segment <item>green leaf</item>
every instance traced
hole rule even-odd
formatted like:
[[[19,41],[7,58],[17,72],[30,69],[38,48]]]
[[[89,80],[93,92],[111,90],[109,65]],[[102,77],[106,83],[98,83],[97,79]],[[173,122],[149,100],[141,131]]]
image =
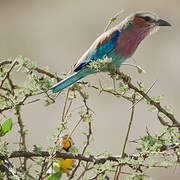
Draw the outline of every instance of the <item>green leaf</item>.
[[[4,122],[0,127],[0,137],[4,136],[5,134],[9,132],[12,128],[12,119],[10,118],[4,121]]]
[[[58,172],[57,172],[47,177],[46,180],[59,180],[61,178],[62,174],[62,172],[60,171]]]
[[[110,20],[110,23],[115,22],[113,21],[117,21],[115,20],[118,18],[114,17]]]
[[[59,172],[60,168],[60,167],[59,163],[53,163],[53,168],[55,172]]]

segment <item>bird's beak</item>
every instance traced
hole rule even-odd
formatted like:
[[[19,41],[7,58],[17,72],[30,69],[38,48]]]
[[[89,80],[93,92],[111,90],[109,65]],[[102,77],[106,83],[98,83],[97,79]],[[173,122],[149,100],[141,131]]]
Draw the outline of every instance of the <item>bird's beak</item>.
[[[164,20],[160,19],[156,21],[156,25],[159,26],[171,26],[171,24]]]

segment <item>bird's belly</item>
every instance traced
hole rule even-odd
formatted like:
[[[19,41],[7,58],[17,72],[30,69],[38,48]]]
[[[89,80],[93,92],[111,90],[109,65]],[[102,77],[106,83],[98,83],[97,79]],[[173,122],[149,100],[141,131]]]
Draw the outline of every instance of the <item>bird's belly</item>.
[[[74,160],[72,159],[66,159],[61,158],[57,159],[59,160],[59,165],[61,170],[64,171],[65,171],[71,168]]]

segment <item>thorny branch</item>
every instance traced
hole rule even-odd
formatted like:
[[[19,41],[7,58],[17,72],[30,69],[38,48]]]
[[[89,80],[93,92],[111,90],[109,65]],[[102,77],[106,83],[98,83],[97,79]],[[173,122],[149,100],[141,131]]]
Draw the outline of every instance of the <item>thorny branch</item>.
[[[1,160],[5,163],[0,165],[0,170],[1,172],[5,172],[8,180],[13,180],[12,176],[13,177],[17,179],[15,180],[20,180],[20,178],[18,177],[16,172],[15,171],[13,166],[11,162],[9,161],[7,156],[3,156],[3,158],[1,155],[0,160]]]
[[[39,174],[38,180],[42,180],[43,178],[43,174],[47,165],[46,158],[47,157],[45,157],[42,163],[41,170]]]
[[[1,79],[0,87],[0,89],[7,78],[8,78],[11,72],[17,63],[17,60],[14,60],[11,65],[9,69],[6,73],[6,74],[2,80]]]
[[[172,121],[173,125],[179,128],[180,128],[180,124],[176,119],[173,114],[170,113],[165,110],[161,105],[161,104],[156,102],[149,96],[143,91],[139,90],[131,81],[131,77],[121,72],[117,71],[116,74],[119,75],[119,79],[122,79],[125,84],[128,85],[129,88],[135,90],[137,92],[152,105],[156,107],[158,110],[158,111],[162,113],[166,116]],[[0,67],[1,65],[12,64],[10,68],[7,72],[5,77],[4,78],[1,82],[0,88],[1,88],[3,83],[5,80],[9,75],[9,74],[12,70],[17,63],[18,65],[18,61],[13,61],[15,62],[9,61],[4,61],[0,63]],[[48,72],[44,70],[39,68],[35,68],[34,70],[40,73],[45,74],[49,77],[51,78],[55,78],[58,82],[59,80],[60,82],[61,78],[59,78],[53,74]],[[116,96],[121,96],[126,99],[129,100],[130,100],[129,97],[123,96],[121,95],[123,94],[119,94],[116,92],[109,91],[105,90],[101,90],[111,94],[112,94]],[[0,109],[0,113],[1,112],[11,109],[12,107],[10,106],[9,108],[7,107]],[[98,87],[94,86],[92,86],[92,88],[96,89],[100,89]]]
[[[138,162],[137,163],[137,164],[132,166],[131,162],[128,161],[120,162],[121,158],[121,156],[113,156],[97,157],[93,155],[87,156],[80,154],[75,155],[71,153],[67,152],[62,152],[56,151],[54,158],[73,159],[80,160],[78,161],[83,161],[87,163],[91,163],[94,165],[88,168],[86,168],[86,171],[91,170],[92,167],[99,164],[103,164],[107,162],[107,161],[111,161],[115,163],[114,166],[116,167],[123,166],[127,166],[132,169],[136,171],[142,172],[143,171],[142,168],[147,169],[149,166],[145,164]],[[51,154],[47,151],[32,152],[28,151],[13,151],[9,157],[10,158],[19,158],[17,157],[34,158],[41,157],[46,158],[51,156]],[[164,145],[159,149],[161,149],[160,152],[155,152],[155,154],[162,154],[162,155],[167,153],[168,155],[168,151],[172,151],[172,152],[178,149],[180,149],[180,143],[173,143],[171,144]],[[126,153],[125,157],[128,157],[132,159],[137,160],[140,158],[145,157],[145,156],[144,152],[143,154],[137,154],[127,155]],[[152,167],[169,167],[165,165],[162,165],[164,166],[154,164]],[[94,177],[98,177],[101,173],[102,175],[101,171]],[[44,160],[42,169],[44,167],[45,163],[45,158]],[[0,159],[2,159],[5,157],[1,156],[0,155]],[[85,171],[81,172],[84,173],[84,172]]]
[[[104,89],[101,87],[99,87],[94,85],[90,85],[88,86],[92,88],[100,91],[100,93],[104,92],[114,95],[116,97],[121,97],[131,102],[132,102],[132,99],[130,97],[126,96],[125,95],[118,92],[114,90],[110,90]],[[83,80],[83,82],[79,82],[80,84],[84,84],[84,85],[88,84],[88,82],[84,82]]]
[[[10,158],[25,158],[21,162],[21,166],[24,172],[22,173],[26,173],[26,162],[28,158],[42,157],[46,157],[53,156],[52,158],[61,157],[65,159],[78,159],[78,164],[73,170],[69,178],[72,179],[80,166],[81,161],[86,161],[86,169],[80,174],[84,174],[87,169],[87,171],[92,167],[88,167],[88,163],[98,164],[102,164],[108,161],[114,161],[120,169],[117,174],[117,180],[119,175],[118,175],[121,171],[122,166],[126,165],[132,168],[131,164],[125,163],[119,163],[119,159],[125,157],[125,149],[128,137],[129,132],[127,133],[127,137],[123,149],[122,156],[114,157],[115,156],[104,157],[98,158],[92,155],[88,157],[84,155],[85,152],[90,143],[90,138],[92,134],[91,120],[88,123],[88,133],[86,136],[86,143],[83,148],[81,154],[75,155],[68,153],[55,152],[55,148],[52,154],[46,151],[42,151],[37,153],[36,152],[20,151],[14,151],[10,156]],[[128,90],[132,90],[139,94],[147,101],[152,105],[157,108],[158,112],[158,118],[160,122],[163,126],[176,127],[180,130],[180,123],[176,119],[173,114],[170,113],[163,108],[160,103],[154,101],[151,97],[147,95],[147,93],[141,90],[133,84],[130,77],[121,72],[116,72],[118,79],[123,80],[124,84],[128,85]],[[30,93],[25,94],[19,101],[15,103],[5,95],[2,93],[0,97],[12,103],[8,106],[3,107],[0,109],[0,113],[11,109],[15,109],[15,112],[17,116],[20,130],[20,146],[26,149],[25,132],[20,110],[21,106],[26,104],[26,100],[30,97],[34,96],[34,94]],[[10,66],[1,80],[0,85],[0,89],[14,96],[15,95],[14,89],[16,85],[13,82],[11,78],[11,73],[13,70],[19,63],[16,58],[15,61],[11,61],[7,60],[7,61],[0,62],[0,67],[8,65]],[[115,90],[108,90],[104,88],[92,85],[88,86],[97,90],[101,93],[101,92],[105,92],[113,95],[117,97],[121,97],[133,103],[139,99],[129,97],[124,94],[122,94]],[[170,150],[175,150],[180,148],[180,143],[172,143],[167,145],[163,145],[160,149],[159,155],[160,154]],[[49,72],[37,67],[30,70],[45,75],[50,78],[56,79],[56,81],[60,81],[62,79]],[[43,171],[47,171],[48,167],[45,158],[43,164],[42,162],[42,167],[41,172],[39,175],[39,179],[42,179]],[[90,109],[87,105],[87,101],[85,97],[82,96],[83,98],[84,107],[86,108],[86,115],[90,117]],[[66,111],[64,110],[62,119],[65,120],[70,109],[72,103],[71,99]],[[161,117],[159,113],[163,114],[173,123],[170,125]],[[9,85],[8,88],[3,86],[6,79]],[[141,171],[141,167],[147,168],[142,164],[140,164],[138,169]],[[83,117],[82,116],[75,128],[75,130],[81,121],[82,121]],[[61,132],[59,132],[59,135],[56,140],[55,145],[58,142]],[[137,158],[141,156],[133,156],[132,154],[131,158]],[[99,175],[97,173],[96,176],[97,177],[105,172],[100,172]],[[89,84],[85,82],[79,82],[84,85]],[[133,110],[135,105],[132,105],[132,112]],[[46,93],[49,99],[51,97]],[[26,65],[23,66],[28,69]],[[37,102],[35,100],[31,102]],[[64,105],[67,106],[67,103]]]
[[[88,134],[86,136],[86,140],[87,138],[86,143],[83,148],[81,155],[84,155],[85,152],[90,143],[90,138],[92,134],[91,120],[90,122],[89,120],[88,125]],[[86,115],[89,116],[90,116],[90,108],[88,107],[86,98],[82,96],[83,97],[83,101],[86,109]],[[77,170],[80,166],[81,160],[79,160],[78,163],[72,172],[69,179],[72,179],[74,176]],[[80,118],[83,119],[83,117]]]
[[[55,156],[55,158],[71,159],[75,159],[80,160],[87,162],[92,162],[95,164],[103,164],[107,161],[110,161],[119,162],[119,159],[122,157],[118,155],[118,156],[99,157],[97,157],[93,155],[87,156],[80,154],[75,155],[69,152],[62,152],[56,151]],[[50,155],[51,154],[47,151],[32,152],[30,151],[13,151],[9,156],[9,158],[15,158],[24,157],[28,158],[43,157],[49,157]],[[180,143],[175,143],[171,144],[164,145],[160,148],[161,150],[159,153],[160,154],[164,153],[171,150],[178,149],[180,148]],[[137,159],[142,156],[140,155],[136,154],[138,155],[127,155],[125,156],[131,157],[135,159]],[[0,159],[4,157],[2,156],[0,156]],[[156,153],[158,154],[158,152],[154,152]]]
[[[36,67],[34,70],[41,74],[44,74],[51,78],[53,78],[57,80],[57,82],[61,81],[62,79],[51,73],[40,68]]]
[[[19,109],[16,109],[16,115],[18,119],[19,129],[20,127],[19,134],[20,134],[19,147],[20,149],[24,148],[22,149],[26,149],[26,143],[25,136],[26,134],[24,129],[24,125],[22,119],[21,114]],[[27,162],[27,158],[24,157],[24,159],[22,164],[22,168],[25,172],[26,170]]]
[[[131,81],[131,80],[130,76],[127,75],[121,72],[117,72],[119,71],[115,72],[118,74],[120,79],[122,79],[125,84],[128,85],[129,88],[135,90],[133,91],[137,92],[146,99],[149,103],[157,108],[159,112],[163,113],[166,116],[172,121],[173,125],[174,126],[178,127],[180,130],[180,124],[176,119],[173,114],[170,113],[165,110],[160,104],[161,103],[158,103],[152,100],[153,99],[149,97],[145,92],[138,89]]]
[[[134,115],[135,108],[134,104],[136,103],[136,95],[134,91],[134,95],[133,93],[132,98],[133,102],[132,100],[132,106],[131,115],[129,123],[127,132],[125,140],[123,147],[122,154],[121,153],[121,158],[124,158],[125,156],[125,150],[128,140],[131,127]],[[120,167],[117,167],[116,172],[114,178],[114,180],[118,180],[119,178],[119,174],[120,176],[122,166],[118,166]]]

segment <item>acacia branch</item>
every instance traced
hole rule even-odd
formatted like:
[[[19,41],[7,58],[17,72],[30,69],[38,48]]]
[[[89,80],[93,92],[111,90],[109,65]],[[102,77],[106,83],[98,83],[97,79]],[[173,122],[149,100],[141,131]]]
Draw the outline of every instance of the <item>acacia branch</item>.
[[[75,159],[87,162],[93,162],[95,164],[102,164],[106,162],[107,160],[112,161],[118,162],[118,160],[117,159],[121,157],[119,156],[113,157],[113,156],[97,158],[96,157],[91,155],[92,156],[88,156],[90,157],[81,154],[75,155],[69,152],[62,152],[56,151],[54,155],[54,158],[72,159]],[[13,151],[9,157],[10,158],[15,158],[24,157],[28,158],[39,157],[49,157],[52,155],[47,151],[32,152],[28,151]]]
[[[54,157],[55,158],[71,159],[75,159],[80,160],[87,162],[92,162],[95,164],[103,164],[107,161],[110,161],[119,162],[119,160],[121,157],[122,156],[117,156],[99,157],[97,159],[97,157],[93,155],[87,156],[80,154],[75,155],[69,152],[62,152],[56,151]],[[15,151],[10,154],[9,158],[15,158],[24,157],[28,158],[39,157],[49,157],[51,154],[47,151],[40,151],[36,152],[26,151]],[[180,143],[170,143],[172,144],[163,145],[161,146],[159,154],[160,154],[163,152],[165,152],[171,150],[180,149]],[[129,157],[131,157],[135,159],[135,160],[139,159],[137,158],[142,156],[140,155],[129,155]],[[0,160],[1,159],[5,156],[0,156]],[[156,152],[157,153],[158,155],[158,152]]]
[[[0,170],[1,172],[5,172],[8,180],[13,180],[13,177],[17,179],[17,180],[21,180],[20,179],[17,175],[17,174],[14,170],[14,168],[12,164],[8,159],[7,156],[0,156],[0,160],[4,161],[2,162],[4,163],[0,165]]]
[[[33,70],[41,74],[44,74],[51,78],[53,78],[57,80],[58,81],[59,81],[63,80],[52,73],[49,72],[42,69],[38,67],[34,68]],[[6,60],[1,62],[0,61],[0,66],[5,65],[11,64],[13,61]],[[13,69],[16,64],[20,64],[19,63],[16,59],[15,62],[16,60],[15,64],[13,63],[11,67],[7,73],[6,76],[7,76],[8,76],[10,71]],[[22,65],[26,68],[29,69],[26,65]],[[6,79],[8,77],[5,77],[5,78]]]
[[[3,84],[8,77],[9,77],[10,73],[18,62],[16,59],[12,62],[10,69],[9,67],[9,69],[6,73],[6,74],[2,80],[1,81],[0,86],[1,88]]]
[[[5,60],[1,62],[0,61],[0,66],[7,65],[7,64],[11,64],[13,62],[9,60]]]
[[[15,111],[18,120],[19,130],[20,128],[19,133],[20,135],[19,148],[23,148],[22,147],[26,149],[26,141],[25,136],[26,134],[24,129],[24,125],[22,119],[21,114],[19,109],[16,109],[16,113]],[[22,165],[22,168],[25,172],[26,170],[27,163],[27,159],[25,156],[23,162],[21,165]]]
[[[125,156],[125,151],[127,143],[129,136],[130,130],[131,128],[134,115],[135,108],[134,104],[136,103],[136,96],[135,91],[132,98],[133,99],[132,106],[130,121],[129,120],[128,128],[124,143],[122,152],[121,157],[122,158],[126,157]],[[122,166],[118,166],[120,167],[117,167],[116,172],[114,178],[114,180],[118,180],[120,175]]]
[[[114,95],[116,97],[122,97],[127,100],[131,102],[132,102],[132,98],[129,97],[124,95],[125,94],[122,94],[113,89],[114,90],[110,90],[104,89],[101,85],[100,87],[93,85],[89,85],[89,82],[81,81],[83,82],[78,82],[83,85],[88,85],[88,87],[90,87],[96,90],[99,90],[100,93],[99,94],[103,92],[104,92]]]
[[[151,105],[155,106],[158,110],[158,111],[162,113],[172,121],[174,127],[175,125],[179,130],[180,128],[180,124],[176,119],[173,114],[172,114],[168,112],[161,106],[159,102],[156,102],[143,91],[139,89],[131,82],[131,78],[127,75],[121,72],[117,72],[119,71],[115,72],[118,74],[120,79],[122,79],[125,84],[128,85],[129,88],[135,90],[137,92],[147,100]]]
[[[86,135],[86,139],[87,139],[86,143],[83,148],[81,155],[83,156],[86,150],[90,143],[90,138],[92,134],[91,120],[90,122],[89,120],[88,125],[88,134]],[[86,98],[83,96],[82,96],[83,98],[83,102],[85,106],[86,110],[86,115],[89,116],[90,116],[90,108],[88,107]],[[75,173],[80,166],[81,160],[79,160],[77,165],[72,172],[71,175],[69,179],[72,179],[74,177]],[[80,94],[82,93],[80,92],[79,92]],[[83,119],[83,117],[80,118]]]
[[[34,67],[34,70],[41,74],[44,74],[51,78],[53,78],[57,80],[58,82],[62,80],[62,79],[51,73],[40,68],[36,67],[35,69]]]
[[[161,103],[156,102],[143,91],[139,90],[131,81],[131,78],[127,75],[121,72],[117,71],[116,74],[119,75],[119,78],[122,79],[125,84],[128,85],[129,88],[135,90],[137,92],[144,98],[152,105],[156,107],[158,110],[158,111],[162,113],[172,121],[173,125],[174,126],[178,127],[180,130],[180,124],[176,119],[173,114],[170,113],[165,110],[160,104]],[[10,61],[6,60],[2,62],[1,61],[0,66],[8,64],[11,64],[11,66],[7,72],[5,76],[2,80],[0,84],[0,88],[1,88],[4,82],[9,75],[9,74],[12,70],[17,63],[18,65],[18,61],[17,60],[13,61]],[[63,80],[52,73],[50,73],[40,68],[36,67],[37,68],[33,69],[39,73],[44,74],[51,78],[54,78],[58,81]],[[127,97],[122,95],[115,92],[105,90],[105,92],[110,93],[116,96],[121,96],[126,99],[129,100],[131,100]],[[9,107],[7,108],[1,109],[0,112],[2,112],[8,109],[11,109],[11,107]],[[93,87],[92,88],[97,89],[99,88],[95,86],[91,86]],[[26,67],[25,65],[24,67]]]

